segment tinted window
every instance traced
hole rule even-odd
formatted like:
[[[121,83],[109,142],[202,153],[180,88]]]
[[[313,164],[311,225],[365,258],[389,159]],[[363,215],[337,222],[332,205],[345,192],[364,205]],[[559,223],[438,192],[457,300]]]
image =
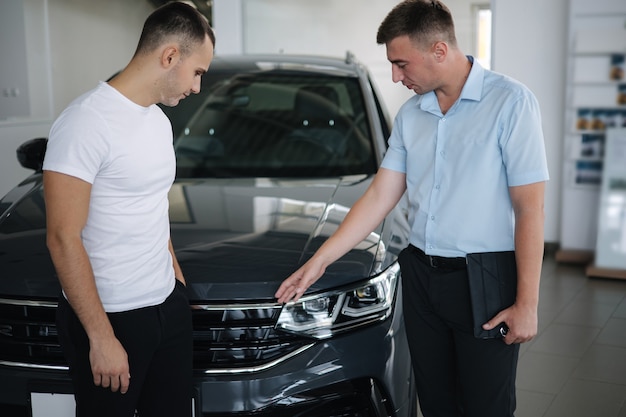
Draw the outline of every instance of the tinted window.
[[[372,151],[370,128],[366,115],[363,96],[356,78],[304,74],[284,71],[240,74],[208,74],[202,92],[190,102],[168,111],[175,130],[175,146],[177,157],[177,177],[182,178],[219,177],[298,177],[370,174],[375,172],[376,165]],[[181,118],[172,113],[185,114]]]

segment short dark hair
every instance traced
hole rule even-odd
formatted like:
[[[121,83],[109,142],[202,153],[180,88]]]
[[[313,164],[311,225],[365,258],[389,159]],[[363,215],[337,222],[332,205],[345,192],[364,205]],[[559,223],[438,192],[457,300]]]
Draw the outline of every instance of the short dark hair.
[[[182,2],[174,1],[159,7],[149,15],[144,24],[135,55],[149,53],[153,51],[168,40],[168,38],[175,37],[180,45],[182,55],[188,55],[195,45],[202,44],[207,35],[215,47],[215,35],[206,18],[198,11],[194,7]]]
[[[418,45],[426,46],[438,41],[445,41],[456,47],[456,39],[453,19],[450,10],[441,2],[437,0],[404,0],[391,10],[379,27],[377,37],[377,44],[386,44],[398,37],[408,35],[411,40]]]

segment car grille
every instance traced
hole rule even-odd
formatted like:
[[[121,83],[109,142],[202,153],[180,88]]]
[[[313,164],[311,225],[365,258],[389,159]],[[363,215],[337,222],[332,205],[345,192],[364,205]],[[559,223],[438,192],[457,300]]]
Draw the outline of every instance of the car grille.
[[[33,301],[0,299],[0,364],[12,364],[20,366],[44,367],[51,368],[66,367],[62,352],[57,339],[57,332],[55,320],[56,301]]]
[[[275,331],[274,326],[280,312],[280,305],[272,304],[254,304],[232,305],[192,305],[194,333],[194,371],[205,373],[232,373],[251,372],[267,368],[313,345],[309,339]],[[56,301],[32,301],[9,299],[0,299],[0,364],[25,367],[44,368],[67,368],[58,340],[55,322]]]
[[[268,367],[285,358],[296,354],[302,350],[312,346],[312,340],[281,332],[277,332],[274,328],[281,310],[280,305],[270,304],[252,305],[248,304],[235,306],[194,305],[192,309],[194,333],[194,370],[207,373],[238,372],[253,371]]]

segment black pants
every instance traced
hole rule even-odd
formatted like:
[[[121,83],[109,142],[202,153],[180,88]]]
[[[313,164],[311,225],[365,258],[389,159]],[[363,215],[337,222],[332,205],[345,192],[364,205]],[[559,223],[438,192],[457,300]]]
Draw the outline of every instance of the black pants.
[[[191,416],[192,374],[192,335],[191,312],[183,285],[177,281],[173,293],[160,305],[123,312],[107,314],[117,337],[126,350],[129,360],[131,378],[128,392],[124,394],[94,385],[89,358],[89,342],[83,327],[66,299],[61,295],[57,312],[57,322],[60,342],[69,365],[75,393],[77,417],[133,417],[136,411],[139,417]]]
[[[399,259],[402,275],[405,322],[416,380],[420,407],[425,417],[512,417],[515,409],[515,382],[519,345],[507,345],[500,339],[478,339],[474,337],[467,273],[465,268],[433,267],[418,256],[416,248],[411,246],[400,253]]]

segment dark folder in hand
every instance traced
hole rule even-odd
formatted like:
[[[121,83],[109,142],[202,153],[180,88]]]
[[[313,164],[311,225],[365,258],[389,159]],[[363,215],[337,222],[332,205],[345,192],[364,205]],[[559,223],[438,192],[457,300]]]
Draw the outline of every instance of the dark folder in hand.
[[[482,325],[494,317],[497,313],[510,306],[515,302],[517,290],[517,271],[514,251],[473,253],[467,255],[467,266],[474,324],[474,336],[483,339],[489,338],[502,337],[501,328],[507,325],[503,323],[488,331],[483,329]]]

